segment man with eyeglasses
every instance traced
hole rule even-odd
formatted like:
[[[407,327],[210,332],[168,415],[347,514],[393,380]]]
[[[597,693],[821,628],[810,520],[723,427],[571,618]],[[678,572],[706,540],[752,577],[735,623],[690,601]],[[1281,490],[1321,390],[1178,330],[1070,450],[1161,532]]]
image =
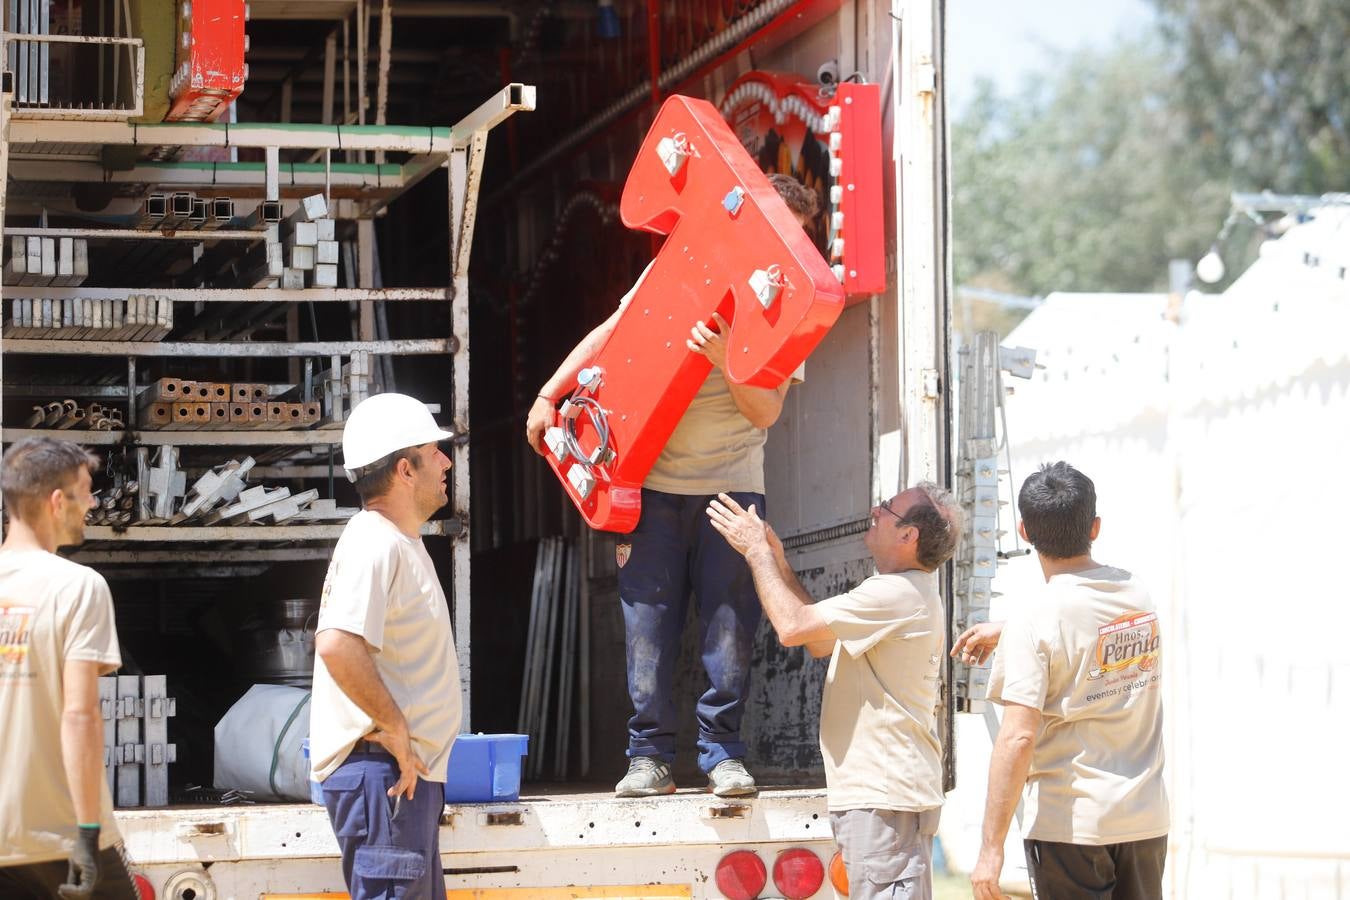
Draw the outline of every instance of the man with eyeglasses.
[[[753,507],[744,509],[724,493],[707,510],[711,523],[748,562],[761,605],[783,646],[804,645],[814,657],[831,657],[823,692],[820,731],[831,823],[848,872],[850,900],[905,898],[932,900],[931,850],[943,798],[941,752],[936,730],[936,712],[945,640],[945,615],[937,589],[936,570],[953,555],[961,530],[962,512],[950,492],[924,482],[874,507],[864,539],[877,572],[846,593],[814,603],[788,564],[782,543]]]

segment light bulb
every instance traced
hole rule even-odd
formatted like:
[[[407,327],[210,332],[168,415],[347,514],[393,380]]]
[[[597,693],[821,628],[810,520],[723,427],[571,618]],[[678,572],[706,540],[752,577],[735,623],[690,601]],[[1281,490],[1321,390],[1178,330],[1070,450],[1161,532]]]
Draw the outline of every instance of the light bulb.
[[[1224,277],[1225,267],[1216,247],[1212,247],[1196,264],[1196,274],[1200,280],[1208,284],[1215,284]]]

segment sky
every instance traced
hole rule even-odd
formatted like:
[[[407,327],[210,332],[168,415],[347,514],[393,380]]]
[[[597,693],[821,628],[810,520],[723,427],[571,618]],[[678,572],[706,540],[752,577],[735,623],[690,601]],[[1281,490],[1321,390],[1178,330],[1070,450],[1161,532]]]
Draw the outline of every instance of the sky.
[[[1120,36],[1136,34],[1148,28],[1155,20],[1153,5],[1145,0],[948,0],[947,70],[946,78],[951,110],[958,114],[972,98],[977,77],[986,76],[998,83],[1019,83],[1024,75],[1044,69],[1056,51],[1073,50],[1088,46],[1102,46]]]

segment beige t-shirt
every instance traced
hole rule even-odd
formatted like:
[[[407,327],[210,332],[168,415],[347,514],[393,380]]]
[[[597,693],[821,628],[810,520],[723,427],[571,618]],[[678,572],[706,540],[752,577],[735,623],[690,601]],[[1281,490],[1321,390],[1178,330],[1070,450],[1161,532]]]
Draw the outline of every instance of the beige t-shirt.
[[[369,644],[378,674],[407,720],[414,749],[430,772],[425,781],[445,782],[450,749],[461,724],[460,681],[447,601],[433,564],[420,538],[409,538],[380,513],[364,510],[352,517],[336,545],[323,588],[317,630],[337,629],[361,636]],[[337,685],[321,659],[316,654],[310,722],[311,763],[314,780],[323,781],[344,761],[354,744],[374,729],[374,722]]]
[[[1160,679],[1161,637],[1154,604],[1144,588],[1127,572],[1106,566],[1079,573],[1055,575],[1037,595],[1014,605],[993,660],[988,699],[1040,709],[1042,714],[1027,783],[1023,829],[1028,839],[1087,845],[1104,845],[1158,837],[1169,832],[1168,803],[1163,779],[1162,706]]]
[[[941,751],[936,731],[936,709],[945,639],[945,619],[933,573],[913,571],[872,576],[849,592],[820,601],[816,607],[837,638],[824,685],[820,727],[820,743],[826,771],[829,810],[864,809],[922,811],[943,803]]]
[[[757,428],[738,410],[722,371],[713,367],[696,394],[643,483],[645,488],[678,495],[701,496],[723,491],[764,493],[764,447],[768,430]],[[651,268],[650,262],[631,289],[619,302],[621,309],[629,303]],[[796,384],[804,380],[804,363],[791,376],[790,381]]]
[[[41,550],[0,551],[0,768],[0,867],[69,858],[79,825],[62,758],[61,729],[65,661],[98,662],[100,675],[121,667],[112,600],[106,580],[94,570]],[[112,801],[106,780],[100,776],[100,846],[106,848],[121,840],[112,815]]]

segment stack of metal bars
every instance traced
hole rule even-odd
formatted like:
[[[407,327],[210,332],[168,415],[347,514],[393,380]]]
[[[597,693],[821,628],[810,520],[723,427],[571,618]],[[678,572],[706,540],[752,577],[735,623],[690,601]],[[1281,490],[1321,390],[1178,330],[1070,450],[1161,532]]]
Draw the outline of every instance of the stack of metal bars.
[[[18,40],[9,43],[8,69],[15,74],[15,87],[14,102],[16,106],[49,106],[50,46],[44,42]],[[50,6],[48,0],[9,0],[6,21],[16,34],[46,35],[50,33]]]
[[[173,303],[167,296],[131,295],[123,299],[109,298],[98,299],[88,298],[43,299],[14,298],[10,305],[10,318],[4,322],[4,337],[64,340],[163,341],[173,329]]]
[[[6,285],[75,286],[82,285],[88,276],[88,245],[86,239],[66,237],[60,238],[14,235],[9,238],[8,256],[3,269],[3,280]]]
[[[532,594],[518,726],[518,732],[529,735],[532,752],[526,764],[526,776],[536,780],[544,775],[546,760],[552,759],[551,776],[565,779],[568,769],[576,679],[580,586],[580,556],[575,545],[560,537],[544,539],[539,543]]]
[[[166,675],[120,675],[100,677],[99,682],[100,709],[104,724],[104,752],[105,774],[117,808],[168,806],[168,766],[176,761],[176,745],[168,742],[167,719],[176,715],[176,699],[167,697]]]

